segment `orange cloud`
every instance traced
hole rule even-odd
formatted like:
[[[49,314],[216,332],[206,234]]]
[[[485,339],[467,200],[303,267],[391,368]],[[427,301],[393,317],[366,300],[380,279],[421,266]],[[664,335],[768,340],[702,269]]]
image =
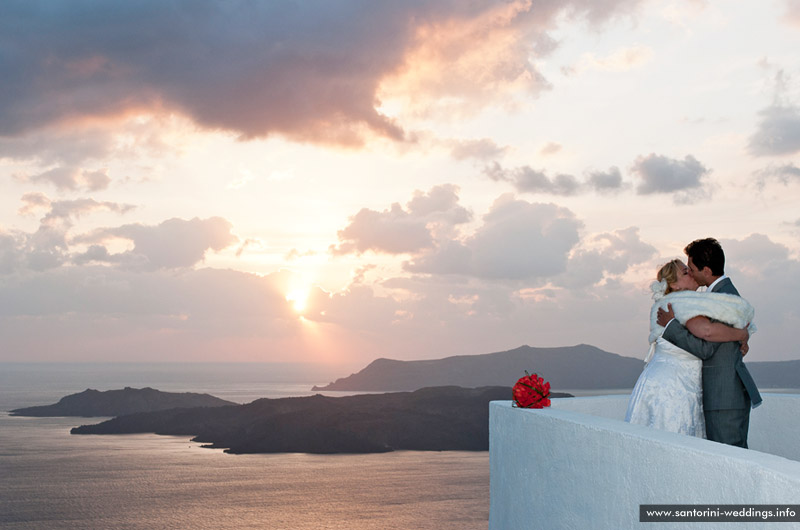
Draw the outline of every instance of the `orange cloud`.
[[[477,103],[502,100],[505,95],[520,91],[536,93],[550,86],[528,59],[532,51],[531,42],[536,42],[536,36],[530,33],[533,28],[539,29],[538,17],[531,14],[532,4],[531,0],[520,0],[495,6],[469,16],[456,16],[442,20],[433,20],[416,28],[413,45],[405,57],[404,63],[392,76],[385,78],[381,84],[381,99],[401,99],[404,105],[420,112],[432,112],[434,108],[445,109],[449,112],[466,112]]]
[[[434,0],[411,2],[359,2],[345,0],[328,5],[313,3],[207,2],[197,5],[156,2],[81,4],[52,3],[47,10],[32,2],[3,5],[0,20],[0,47],[8,51],[0,67],[5,89],[0,97],[0,136],[18,136],[72,120],[124,116],[130,111],[173,114],[187,117],[203,128],[229,130],[248,138],[280,134],[293,140],[344,145],[360,145],[373,135],[403,142],[409,137],[402,123],[382,109],[381,99],[399,99],[428,107],[450,101],[463,111],[466,103],[505,102],[514,91],[539,92],[549,85],[530,60],[554,49],[554,41],[547,33],[561,13],[598,23],[641,0],[535,2],[531,0],[466,2]]]

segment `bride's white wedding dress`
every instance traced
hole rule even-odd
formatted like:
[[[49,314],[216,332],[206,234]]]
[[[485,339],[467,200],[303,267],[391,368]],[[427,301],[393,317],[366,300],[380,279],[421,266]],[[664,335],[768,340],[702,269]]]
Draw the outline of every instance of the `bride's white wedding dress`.
[[[625,421],[632,423],[650,426],[658,429],[705,438],[705,425],[702,401],[702,360],[660,337],[665,329],[656,323],[658,307],[665,308],[670,303],[677,319],[683,324],[695,316],[704,315],[740,328],[750,325],[749,329],[751,336],[756,330],[752,323],[754,311],[751,305],[741,297],[726,294],[682,291],[663,295],[665,285],[655,281],[652,287],[656,301],[651,310],[650,350],[646,359],[646,365],[631,394]]]
[[[632,392],[626,416],[626,421],[672,432],[705,438],[705,425],[702,402],[702,361],[688,352],[659,337],[656,341],[654,353],[639,378]]]

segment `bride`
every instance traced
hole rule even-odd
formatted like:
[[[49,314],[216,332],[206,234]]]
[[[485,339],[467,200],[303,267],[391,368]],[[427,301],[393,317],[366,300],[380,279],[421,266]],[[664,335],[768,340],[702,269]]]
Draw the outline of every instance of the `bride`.
[[[702,360],[661,338],[664,328],[656,323],[657,308],[671,305],[676,317],[694,335],[710,342],[741,341],[743,354],[747,351],[749,335],[755,331],[755,326],[751,324],[754,313],[752,306],[743,298],[729,294],[695,292],[698,286],[683,261],[675,259],[662,266],[657,275],[658,281],[652,284],[654,303],[651,310],[650,350],[645,360],[646,365],[632,392],[627,411],[625,421],[649,426],[668,431],[705,438],[705,424],[702,403]]]

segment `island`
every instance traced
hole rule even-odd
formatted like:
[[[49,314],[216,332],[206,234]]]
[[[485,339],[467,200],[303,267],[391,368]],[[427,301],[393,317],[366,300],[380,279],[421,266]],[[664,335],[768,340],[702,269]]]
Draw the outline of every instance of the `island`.
[[[643,360],[610,353],[590,345],[580,344],[575,346],[542,348],[524,345],[508,351],[474,355],[460,355],[437,359],[408,361],[380,358],[375,360],[360,371],[326,385],[313,387],[313,391],[409,391],[424,387],[455,385],[471,387],[502,385],[520,378],[526,370],[540,375],[550,382],[552,388],[593,390],[633,388],[643,368]]]
[[[213,407],[228,406],[237,404],[207,394],[193,393],[179,393],[163,392],[149,387],[140,389],[126,387],[121,390],[100,391],[92,389],[63,397],[59,402],[51,405],[22,408],[10,411],[11,416],[50,417],[61,416],[94,417],[112,417],[135,413],[156,411],[179,408]]]
[[[502,385],[520,378],[525,370],[539,375],[551,383],[551,388],[563,390],[601,390],[616,389],[630,392],[644,368],[643,360],[612,353],[587,344],[579,344],[574,346],[556,347],[533,347],[525,345],[506,351],[473,355],[459,355],[436,359],[414,360],[376,359],[359,371],[323,386],[313,386],[312,391],[411,391],[424,387],[455,385],[469,387]],[[751,352],[747,358],[747,366],[760,389],[789,389],[800,388],[800,360],[784,361],[756,361],[759,355]],[[646,352],[646,343],[641,353]]]
[[[448,450],[485,451],[489,449],[489,401],[511,399],[511,388],[507,386],[469,388],[448,386],[423,388],[416,391],[331,397],[321,395],[257,400],[245,405],[169,410],[125,415],[93,425],[86,425],[70,430],[75,435],[148,433],[188,436],[210,448],[219,448],[233,454],[298,452],[322,454],[343,453],[379,453],[400,450],[417,450],[440,451]],[[553,393],[552,398],[572,397],[568,394]]]

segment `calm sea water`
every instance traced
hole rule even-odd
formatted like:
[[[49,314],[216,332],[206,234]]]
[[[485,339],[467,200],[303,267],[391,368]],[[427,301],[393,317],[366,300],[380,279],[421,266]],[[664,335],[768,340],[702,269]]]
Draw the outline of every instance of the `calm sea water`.
[[[148,435],[72,436],[69,428],[84,423],[95,423],[103,419],[11,417],[6,411],[14,408],[53,403],[65,395],[91,388],[101,390],[149,386],[160,390],[205,392],[243,404],[258,398],[313,394],[310,387],[335,379],[317,373],[318,380],[305,381],[304,371],[287,367],[276,371],[264,365],[100,365],[0,364],[0,528],[19,529],[228,529],[266,528],[271,529],[486,529],[489,509],[489,461],[488,452],[398,452],[376,455],[228,455],[219,450],[205,449],[183,437]]]

